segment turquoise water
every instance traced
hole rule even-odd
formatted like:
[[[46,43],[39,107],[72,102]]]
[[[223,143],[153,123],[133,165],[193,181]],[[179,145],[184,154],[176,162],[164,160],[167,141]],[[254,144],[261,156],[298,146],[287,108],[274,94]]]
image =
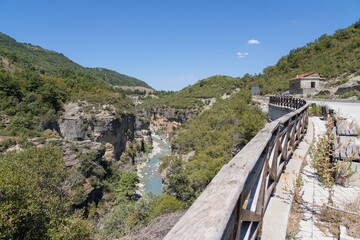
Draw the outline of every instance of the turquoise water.
[[[153,137],[153,142],[157,142],[158,143],[160,148],[160,152],[150,159],[143,168],[142,171],[143,178],[142,181],[145,186],[145,192],[148,193],[153,192],[151,193],[160,194],[162,193],[162,181],[161,174],[159,171],[159,158],[171,154],[171,150],[169,146],[163,141],[157,137]]]

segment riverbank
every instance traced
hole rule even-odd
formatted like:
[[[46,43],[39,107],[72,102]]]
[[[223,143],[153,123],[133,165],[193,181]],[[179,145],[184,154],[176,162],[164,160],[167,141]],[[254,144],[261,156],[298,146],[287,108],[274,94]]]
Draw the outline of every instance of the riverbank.
[[[139,177],[140,182],[138,185],[138,189],[137,193],[142,196],[150,192],[157,194],[161,194],[161,190],[162,180],[159,170],[160,165],[159,158],[170,154],[171,150],[165,141],[159,136],[153,133],[152,132],[153,148],[148,157],[146,161],[142,162],[137,165],[137,173]]]

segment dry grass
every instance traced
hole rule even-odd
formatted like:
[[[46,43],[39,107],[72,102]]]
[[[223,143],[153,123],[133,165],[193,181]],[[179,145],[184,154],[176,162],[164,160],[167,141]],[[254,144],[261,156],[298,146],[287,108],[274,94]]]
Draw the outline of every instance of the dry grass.
[[[321,231],[325,232],[328,230],[335,236],[339,238],[340,232],[340,226],[345,226],[347,229],[347,234],[352,237],[356,238],[360,238],[360,194],[356,201],[346,204],[344,209],[337,210],[326,206],[323,206],[318,214],[316,214],[318,221],[316,225]]]
[[[360,128],[358,124],[355,128],[358,134],[359,137],[360,135]]]
[[[300,175],[297,179],[295,186],[293,203],[292,204],[289,218],[288,223],[286,235],[286,239],[294,239],[297,234],[300,230],[300,221],[304,218],[304,214],[305,210],[302,204],[303,200],[302,199],[303,194],[301,186],[302,186],[302,180]]]
[[[331,132],[334,126],[334,121],[333,117],[330,117],[327,122],[327,131],[324,135],[320,136],[316,142],[310,146],[309,152],[312,160],[311,165],[316,171],[319,177],[320,182],[326,186],[329,187],[333,186],[335,183],[346,186],[349,180],[356,172],[351,168],[351,163],[354,159],[357,153],[355,150],[352,155],[341,161],[333,161],[332,157],[335,152],[340,152],[344,149],[348,149],[350,142],[346,144],[339,142],[339,137],[335,138],[335,137]],[[338,141],[339,145],[337,149],[333,150],[334,141]]]

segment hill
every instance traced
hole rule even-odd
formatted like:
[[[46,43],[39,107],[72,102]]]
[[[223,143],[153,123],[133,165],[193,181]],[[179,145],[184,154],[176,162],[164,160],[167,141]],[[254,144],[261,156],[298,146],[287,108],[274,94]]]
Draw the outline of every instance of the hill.
[[[360,21],[359,21],[347,28],[338,30],[332,35],[324,34],[317,39],[301,47],[291,50],[289,54],[279,59],[276,64],[265,68],[262,73],[253,75],[246,74],[242,77],[235,78],[219,75],[210,77],[199,81],[193,85],[186,87],[180,91],[176,92],[158,92],[154,93],[160,98],[146,99],[143,105],[145,107],[166,106],[181,109],[198,109],[206,105],[206,100],[213,98],[218,98],[224,94],[229,94],[236,89],[250,89],[251,86],[259,86],[262,94],[277,94],[289,90],[289,79],[293,78],[294,76],[313,71],[318,72],[327,80],[332,80],[337,79],[337,83],[346,82],[349,76],[356,76],[360,75],[360,44]]]
[[[164,106],[171,107],[179,109],[200,110],[204,107],[208,105],[213,101],[221,97],[225,97],[239,90],[239,89],[245,85],[241,82],[241,78],[235,78],[227,76],[220,75],[216,75],[205,79],[200,80],[196,83],[187,87],[177,92],[163,92],[165,91],[155,92],[158,98],[152,98],[149,96],[144,100],[144,104],[141,106],[146,108]]]
[[[143,151],[137,141],[144,131],[135,134],[135,130],[145,124],[140,120],[135,120],[135,108],[127,97],[101,78],[92,75],[84,68],[58,53],[27,44],[20,44],[6,35],[1,35],[0,72],[0,166],[0,186],[1,190],[0,213],[0,239],[22,239],[26,236],[36,239],[105,239],[92,237],[98,219],[95,215],[95,211],[101,211],[105,215],[110,207],[118,205],[122,214],[130,215],[129,207],[135,208],[136,199],[131,197],[134,195],[138,178],[131,168],[131,159]],[[124,171],[117,168],[120,164],[128,170]],[[94,214],[85,214],[85,208],[87,213],[94,209]],[[101,210],[96,206],[101,201]],[[112,197],[103,199],[103,195]],[[124,223],[116,221],[120,225]]]
[[[264,69],[262,74],[254,76],[247,75],[245,76],[251,78],[251,85],[260,87],[262,94],[266,94],[277,93],[288,90],[289,86],[288,81],[297,75],[313,71],[318,72],[325,78],[329,80],[336,78],[344,79],[350,75],[360,75],[360,21],[344,29],[339,29],[332,35],[323,34],[317,39],[301,47],[291,50],[289,54],[281,58],[274,66],[270,66]]]
[[[74,62],[63,55],[54,51],[47,50],[40,47],[25,43],[19,43],[14,39],[0,32],[0,55],[2,63],[3,67],[10,69],[10,70],[21,69],[25,67],[33,67],[33,70],[36,70],[43,74],[53,74],[63,69],[67,69],[72,71],[85,73],[104,80],[113,85],[126,86],[140,86],[152,89],[148,84],[138,79],[110,70],[103,68],[86,68]]]
[[[120,86],[136,86],[148,88],[148,89],[152,89],[149,85],[142,81],[133,77],[118,73],[118,72],[104,68],[87,68],[86,71],[93,76],[100,78],[113,85]]]

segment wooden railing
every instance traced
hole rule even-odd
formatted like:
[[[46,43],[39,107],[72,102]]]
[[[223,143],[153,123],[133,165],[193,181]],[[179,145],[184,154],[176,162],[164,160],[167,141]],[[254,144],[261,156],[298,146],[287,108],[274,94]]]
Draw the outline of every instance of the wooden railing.
[[[280,106],[294,109],[298,109],[306,104],[306,101],[302,99],[300,99],[289,97],[283,97],[271,96],[269,99],[269,103],[272,104]]]
[[[292,150],[297,146],[306,132],[308,123],[308,104],[304,101],[300,101],[304,103],[300,108],[267,125],[227,164],[218,173],[203,192],[185,214],[166,236],[164,239],[168,240],[179,239],[185,240],[204,239],[254,239],[260,235],[263,217],[269,199],[275,188],[278,179],[292,154]],[[287,221],[287,219],[274,219],[274,221]]]

